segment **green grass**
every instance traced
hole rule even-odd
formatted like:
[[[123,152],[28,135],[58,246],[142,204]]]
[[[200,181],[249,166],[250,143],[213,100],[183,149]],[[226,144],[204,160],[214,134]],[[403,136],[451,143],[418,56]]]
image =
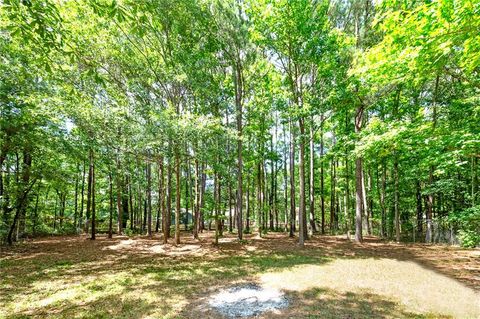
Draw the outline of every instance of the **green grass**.
[[[202,299],[217,288],[230,285],[236,282],[255,281],[260,282],[265,274],[271,274],[281,284],[285,281],[301,282],[305,276],[315,276],[315,271],[310,271],[311,267],[324,267],[318,271],[328,271],[334,276],[331,266],[338,260],[348,260],[339,254],[348,249],[343,246],[332,249],[317,248],[300,250],[289,239],[273,239],[256,241],[226,243],[216,247],[208,243],[195,244],[200,247],[201,255],[187,254],[178,256],[172,253],[181,251],[182,246],[169,248],[169,252],[160,255],[148,250],[161,244],[157,241],[143,239],[130,241],[122,247],[121,239],[108,240],[101,238],[94,243],[81,239],[73,239],[66,245],[59,241],[47,241],[4,256],[1,260],[0,305],[0,318],[179,318],[218,317],[216,313],[209,310],[206,314],[199,311]],[[410,309],[390,296],[360,290],[344,291],[323,287],[314,281],[314,285],[285,290],[293,305],[281,313],[270,315],[279,317],[320,318],[391,318],[436,317],[440,316]],[[269,243],[278,240],[279,246],[270,247]],[[356,256],[363,260],[367,256]],[[350,265],[355,266],[355,258]],[[350,267],[348,261],[345,267]]]

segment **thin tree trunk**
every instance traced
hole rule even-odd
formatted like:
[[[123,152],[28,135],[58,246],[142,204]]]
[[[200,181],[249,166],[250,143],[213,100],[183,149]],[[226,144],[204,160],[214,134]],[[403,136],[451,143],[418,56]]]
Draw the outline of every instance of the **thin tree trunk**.
[[[299,244],[302,248],[306,238],[305,234],[306,228],[306,222],[305,187],[305,164],[304,162],[305,152],[304,133],[305,135],[304,119],[300,117],[299,121],[300,135],[300,139],[299,164],[299,174],[300,192],[299,197],[300,195],[299,212]]]
[[[109,172],[109,223],[108,238],[112,238],[113,229],[113,183],[112,174],[113,173]]]
[[[246,233],[249,233],[250,231],[250,212],[251,208],[250,195],[250,180],[249,175],[247,175],[246,198],[246,222],[245,229]]]
[[[290,120],[290,233],[290,237],[294,237],[295,228],[296,224],[296,216],[295,193],[295,137],[294,128]]]
[[[78,218],[78,190],[79,178],[78,174],[79,168],[79,164],[77,164],[77,170],[75,176],[75,184],[74,203],[74,227],[76,230]]]
[[[129,176],[127,176],[127,188],[129,200],[130,218],[130,228],[133,232],[134,229],[135,221],[135,215],[133,201],[133,197],[132,182]]]
[[[119,156],[117,153],[116,162],[116,188],[117,210],[117,234],[121,236],[123,229],[123,223],[122,219],[123,215],[122,198],[122,188],[120,178],[121,170],[121,166]]]
[[[152,189],[151,183],[151,162],[149,158],[147,161],[146,170],[147,188],[146,192],[147,204],[147,236],[151,237],[152,235],[152,204],[151,187]]]
[[[96,210],[95,189],[95,173],[94,154],[92,150],[91,153],[91,171],[92,169],[91,180],[92,178],[91,185],[92,183],[91,189],[92,193],[91,194],[91,199],[92,203],[91,204],[92,208],[91,227],[91,240],[95,240],[96,232]]]
[[[344,212],[345,218],[345,231],[347,235],[347,237],[350,241],[350,226],[349,222],[350,216],[350,182],[349,175],[350,177],[349,170],[349,166],[348,157],[346,154],[345,159],[345,214]]]
[[[260,162],[259,162],[257,166],[257,201],[258,205],[257,214],[257,223],[258,233],[261,238],[262,235],[262,216],[263,212],[262,193],[262,177],[261,168],[262,166]]]
[[[310,140],[309,142],[310,152],[309,163],[310,161],[309,170],[310,168],[309,175],[309,203],[310,219],[310,223],[312,231],[316,232],[315,215],[315,200],[314,173],[315,169],[314,165],[315,161],[314,144],[314,137],[313,120],[312,116],[309,133]]]
[[[419,237],[420,237],[423,231],[423,219],[422,202],[421,185],[420,180],[416,180],[416,203],[417,223],[417,232]]]
[[[87,199],[86,216],[85,229],[85,233],[88,234],[89,230],[90,219],[92,199],[92,163],[92,150],[90,147],[89,152],[89,168],[87,186]]]
[[[323,114],[322,113],[321,120],[320,145],[320,158],[321,156],[320,163],[320,184],[321,206],[321,231],[322,235],[325,234],[325,198],[324,177],[324,126],[323,128],[324,124]]]
[[[399,213],[400,215],[399,208],[399,187],[398,166],[398,157],[396,153],[395,152],[394,159],[394,191],[394,202],[395,224],[395,233],[396,241],[400,243],[400,218]]]
[[[199,168],[199,163],[198,159],[195,159],[195,183],[194,187],[195,197],[194,211],[193,226],[193,235],[194,239],[198,239],[199,238],[198,234],[199,232],[200,220],[200,191],[201,187],[200,182],[201,178]]]
[[[330,232],[333,234],[335,230],[335,204],[336,198],[335,194],[336,184],[336,175],[335,162],[334,158],[332,158],[331,163],[331,178],[330,207],[330,223],[329,228],[330,226]]]
[[[175,224],[175,244],[178,245],[180,244],[180,209],[181,209],[180,205],[181,187],[180,189],[181,184],[180,173],[180,157],[179,152],[177,147],[175,156],[175,160],[176,188],[176,195]]]
[[[218,174],[216,171],[214,174],[214,208],[215,228],[215,245],[218,245],[219,235],[219,206],[220,204],[218,199],[218,195],[219,181]]]
[[[28,195],[35,182],[30,183],[30,171],[32,162],[32,158],[30,153],[28,150],[24,150],[23,154],[22,177],[20,191],[16,203],[16,209],[12,225],[7,236],[7,242],[10,246],[13,242],[13,233],[16,228],[20,215],[25,211],[28,204]],[[18,164],[17,169],[18,171]]]

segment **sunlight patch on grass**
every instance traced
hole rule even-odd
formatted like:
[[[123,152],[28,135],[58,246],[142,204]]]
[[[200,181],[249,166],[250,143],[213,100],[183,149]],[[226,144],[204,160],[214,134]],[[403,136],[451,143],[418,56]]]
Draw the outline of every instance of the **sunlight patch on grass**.
[[[369,259],[338,259],[324,265],[301,265],[278,272],[269,272],[259,276],[261,282],[270,287],[294,291],[303,291],[318,287],[332,289],[340,293],[357,292],[369,292],[396,300],[410,311],[421,313],[436,313],[465,318],[480,318],[480,295],[471,289],[466,287],[454,280],[428,269],[424,268],[413,262],[401,261],[389,259]]]

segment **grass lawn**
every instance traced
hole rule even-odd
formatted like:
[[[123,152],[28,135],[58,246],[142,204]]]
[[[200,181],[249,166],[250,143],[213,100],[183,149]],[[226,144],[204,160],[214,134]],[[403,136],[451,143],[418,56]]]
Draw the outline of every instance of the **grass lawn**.
[[[185,235],[181,246],[162,245],[160,237],[150,239],[143,237],[129,238],[124,236],[108,239],[101,236],[95,242],[82,237],[57,237],[38,239],[9,248],[2,247],[0,269],[0,318],[221,318],[219,314],[205,306],[208,296],[221,287],[227,287],[235,283],[252,282],[281,289],[290,300],[290,307],[277,312],[265,314],[264,318],[450,318],[480,318],[480,251],[441,246],[412,245],[385,243],[369,237],[363,245],[357,245],[342,237],[318,236],[308,241],[304,249],[298,249],[295,241],[282,234],[272,234],[263,239],[251,236],[243,243],[236,242],[233,235],[227,235],[218,246],[212,245],[211,234],[204,232],[202,241],[196,241]]]

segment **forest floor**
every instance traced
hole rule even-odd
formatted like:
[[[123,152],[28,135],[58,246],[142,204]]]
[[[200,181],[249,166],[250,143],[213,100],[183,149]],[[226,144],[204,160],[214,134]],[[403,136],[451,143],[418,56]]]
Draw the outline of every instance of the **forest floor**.
[[[468,250],[455,247],[387,243],[374,238],[367,238],[364,244],[356,244],[340,236],[316,236],[307,242],[304,250],[297,247],[296,240],[279,233],[273,233],[261,238],[251,235],[239,243],[232,234],[222,238],[218,246],[212,245],[212,233],[203,233],[200,242],[184,234],[181,246],[162,245],[159,235],[153,238],[117,236],[111,239],[101,236],[94,242],[83,236],[38,238],[9,248],[2,247],[0,255],[0,318],[221,318],[220,314],[208,307],[207,298],[218,290],[235,284],[252,283],[281,290],[289,300],[289,306],[284,309],[263,314],[264,318],[386,318],[480,318],[480,250]]]

